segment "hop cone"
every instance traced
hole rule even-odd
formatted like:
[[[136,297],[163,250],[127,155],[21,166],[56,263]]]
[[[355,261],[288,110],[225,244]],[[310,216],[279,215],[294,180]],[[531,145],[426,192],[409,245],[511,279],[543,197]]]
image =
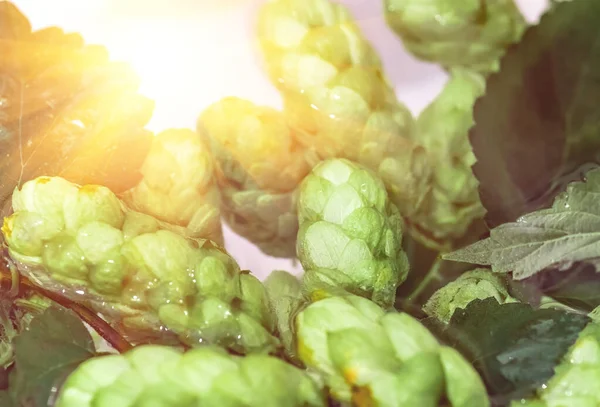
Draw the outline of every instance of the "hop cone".
[[[468,134],[473,124],[473,107],[477,99],[485,92],[485,81],[483,77],[467,70],[456,68],[451,71],[451,76],[440,94],[419,116],[417,122],[417,137],[435,163],[430,188],[419,211],[412,219],[425,236],[422,240],[429,240],[429,246],[450,246],[452,241],[463,236],[473,221],[482,217],[485,211],[479,199],[478,182],[471,169],[476,159],[471,147]]]
[[[244,357],[232,356],[220,348],[210,346],[194,349],[183,353],[168,347],[146,344],[121,355],[99,356],[85,361],[68,377],[60,391],[55,407],[133,407],[142,406],[165,407],[193,407],[216,406],[239,407],[258,406],[325,407],[324,397],[313,381],[302,371],[276,358],[264,355],[252,355]]]
[[[271,335],[272,326],[264,288],[256,278],[240,270],[236,262],[224,251],[207,240],[194,240],[160,228],[160,224],[148,215],[124,210],[124,206],[112,192],[105,187],[92,185],[78,186],[58,177],[42,177],[28,182],[13,194],[14,214],[5,219],[2,231],[12,258],[17,264],[21,272],[46,289],[59,292],[76,301],[86,303],[93,309],[112,320],[135,341],[144,335],[160,339],[165,337],[164,325],[187,344],[195,345],[201,342],[215,343],[238,352],[270,351],[277,342]]]
[[[447,323],[449,322],[456,309],[465,308],[472,301],[478,299],[495,298],[500,304],[512,302],[518,302],[508,292],[507,286],[504,276],[491,272],[491,270],[483,268],[479,268],[464,273],[456,280],[447,284],[435,292],[424,306],[423,309],[428,315],[435,317],[441,321]]]
[[[268,74],[283,96],[285,114],[289,123],[297,133],[300,141],[322,159],[345,158],[367,166],[383,179],[394,201],[404,216],[409,217],[417,210],[429,185],[430,163],[425,150],[413,140],[414,120],[408,109],[397,100],[393,87],[385,77],[380,59],[371,45],[364,37],[346,7],[326,0],[277,0],[265,3],[259,14],[258,35]]]
[[[295,317],[307,301],[304,295],[304,288],[301,281],[295,276],[287,272],[280,270],[275,270],[269,274],[264,283],[272,313],[275,318],[275,322],[277,329],[277,335],[280,339],[288,357],[295,360],[295,340],[293,322]]]
[[[324,284],[342,288],[352,293],[367,297],[385,307],[393,305],[397,286],[405,280],[409,267],[407,257],[401,246],[402,240],[402,220],[396,206],[390,202],[383,182],[368,169],[345,159],[332,159],[321,162],[303,182],[300,191],[298,210],[300,228],[297,244],[298,257],[305,271],[304,283],[308,291],[314,291]]]
[[[334,398],[358,406],[405,406],[438,407],[443,399],[448,399],[447,405],[455,407],[485,407],[490,405],[483,382],[469,363],[453,348],[441,346],[430,332],[417,320],[407,314],[394,312],[386,313],[373,302],[358,296],[336,296],[314,302],[298,314],[295,321],[299,356],[309,369],[314,369],[323,376]]]
[[[597,385],[600,380],[600,324],[598,318],[600,314],[600,308],[596,308],[590,315],[593,320],[579,335],[578,339],[563,358],[562,362],[555,368],[554,376],[543,386],[538,391],[535,399],[514,401],[510,407],[522,406],[527,407],[594,407],[600,405],[600,390]]]
[[[499,60],[508,46],[519,40],[526,27],[526,22],[513,0],[384,0],[386,21],[390,27],[402,40],[407,50],[422,60],[438,63],[447,68],[462,66],[483,73],[488,73],[498,69]]]
[[[214,104],[204,111],[198,122],[198,132],[208,140],[217,163],[217,177],[223,200],[222,213],[226,222],[235,232],[254,243],[266,254],[278,257],[295,257],[295,242],[298,229],[296,210],[296,189],[300,182],[311,169],[305,149],[295,140],[295,135],[287,125],[281,113],[269,107],[257,106],[251,102],[230,96]]]
[[[191,237],[209,239],[220,245],[224,245],[220,217],[220,199],[218,187],[214,178],[214,163],[209,148],[194,131],[184,129],[170,129],[156,135],[141,170],[143,177],[140,183],[123,195],[124,202],[134,210],[150,215],[173,226],[175,231]]]

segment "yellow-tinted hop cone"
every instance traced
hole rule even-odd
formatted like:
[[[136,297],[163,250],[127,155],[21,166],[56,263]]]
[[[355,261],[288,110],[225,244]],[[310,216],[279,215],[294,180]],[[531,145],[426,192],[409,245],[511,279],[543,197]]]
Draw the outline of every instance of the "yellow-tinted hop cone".
[[[490,403],[482,380],[472,366],[455,350],[439,344],[435,337],[419,321],[408,314],[393,311],[387,313],[371,301],[361,297],[350,295],[325,298],[309,305],[296,316],[295,323],[299,357],[309,369],[319,373],[327,385],[333,398],[355,406],[396,407],[437,407],[445,399],[445,405],[455,407],[489,407]]]
[[[140,183],[123,195],[123,199],[128,206],[137,211],[145,213],[173,226],[177,232],[195,238],[209,239],[223,246],[223,239],[220,212],[220,198],[215,176],[214,162],[209,147],[194,131],[186,129],[170,129],[159,133],[155,136],[150,150],[141,169],[143,177]]]
[[[87,305],[108,318],[113,325],[121,329],[135,342],[151,339],[168,342],[177,338],[188,345],[215,344],[239,353],[270,352],[279,347],[279,341],[272,334],[275,328],[268,305],[266,291],[260,281],[247,272],[243,272],[231,256],[209,240],[188,238],[162,227],[160,222],[148,215],[129,210],[108,188],[93,185],[79,186],[57,177],[41,177],[26,183],[13,194],[13,214],[5,220],[2,231],[10,255],[21,272],[46,289]]]
[[[281,112],[269,107],[256,105],[243,99],[227,97],[208,107],[201,115],[198,121],[198,132],[209,143],[218,168],[217,179],[221,190],[223,218],[235,232],[254,243],[266,254],[278,257],[295,257],[295,244],[298,227],[296,211],[297,187],[310,170],[309,157],[305,148],[297,142],[294,133],[287,124]]]
[[[235,356],[229,354],[222,348],[207,346],[182,352],[166,346],[144,345],[119,355],[98,356],[85,361],[72,372],[59,390],[56,407],[193,407],[208,406],[247,407],[254,406],[277,407],[326,407],[325,397],[316,382],[305,372],[277,358],[265,355]]]
[[[464,67],[485,74],[495,71],[499,68],[499,61],[508,46],[519,40],[526,27],[526,22],[513,0],[384,0],[385,17],[389,26],[402,40],[407,50],[422,60],[438,63],[448,69],[455,67]]]
[[[418,212],[430,187],[432,164],[427,152],[414,138],[414,119],[408,109],[398,101],[393,87],[386,77],[379,56],[364,35],[345,6],[326,0],[274,0],[266,3],[259,12],[257,34],[266,68],[271,80],[282,94],[286,119],[303,145],[322,159],[345,158],[365,166],[375,172],[384,182],[392,200],[405,218],[412,219],[413,214]],[[412,222],[407,223],[411,232]]]

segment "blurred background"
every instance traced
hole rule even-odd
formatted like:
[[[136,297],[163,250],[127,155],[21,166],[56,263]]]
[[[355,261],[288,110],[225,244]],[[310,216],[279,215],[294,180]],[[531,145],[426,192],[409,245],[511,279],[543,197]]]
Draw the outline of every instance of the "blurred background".
[[[102,44],[108,48],[113,59],[126,61],[132,64],[142,79],[141,93],[157,101],[154,116],[149,125],[150,130],[157,132],[170,127],[186,127],[194,129],[198,114],[209,105],[226,96],[237,96],[261,104],[281,108],[280,96],[263,72],[254,34],[256,10],[264,0],[12,0],[27,15],[35,29],[53,25],[81,33],[88,43]],[[436,65],[418,61],[405,52],[400,41],[384,23],[381,0],[338,0],[350,8],[365,34],[380,53],[388,76],[395,85],[398,98],[417,114],[438,94],[447,78],[444,72]],[[225,228],[226,247],[244,269],[250,269],[261,279],[275,269],[283,269],[297,273],[301,271],[299,264],[266,256],[251,244]],[[549,0],[515,0],[530,23],[535,23],[548,5]]]

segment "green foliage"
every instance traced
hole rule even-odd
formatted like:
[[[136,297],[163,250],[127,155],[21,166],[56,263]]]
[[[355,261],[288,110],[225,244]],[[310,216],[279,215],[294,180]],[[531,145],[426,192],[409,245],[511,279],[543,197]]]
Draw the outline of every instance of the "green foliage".
[[[1,393],[0,399],[11,400],[15,407],[25,405],[30,405],[36,407],[42,407],[54,402],[56,395],[56,390],[69,375],[82,363],[95,355],[94,341],[76,313],[62,307],[52,306],[39,316],[33,319],[28,329],[22,332],[14,339],[15,359],[15,364],[9,379],[9,388]]]
[[[566,191],[556,197],[552,208],[539,210],[522,216],[515,222],[506,223],[491,230],[489,238],[477,242],[467,247],[444,256],[445,259],[484,265],[491,265],[493,271],[503,273],[511,272],[515,279],[523,279],[531,276],[538,272],[561,263],[589,260],[598,257],[600,250],[600,199],[600,170],[595,169],[587,173],[585,182],[578,182],[569,184]]]

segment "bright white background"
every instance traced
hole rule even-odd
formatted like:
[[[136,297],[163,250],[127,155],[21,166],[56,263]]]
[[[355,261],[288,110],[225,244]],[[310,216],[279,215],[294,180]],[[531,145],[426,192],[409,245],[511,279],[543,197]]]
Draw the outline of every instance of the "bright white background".
[[[257,7],[265,0],[12,0],[28,17],[36,29],[51,25],[61,26],[64,30],[80,32],[89,43],[98,43],[107,46],[113,59],[131,61],[143,80],[141,92],[156,100],[155,114],[148,127],[155,132],[170,127],[183,127],[194,128],[197,115],[210,104],[226,96],[236,96],[249,99],[256,103],[281,107],[280,97],[263,73],[254,38],[254,21]],[[446,81],[446,75],[435,65],[417,61],[404,51],[400,41],[386,26],[382,14],[382,0],[340,0],[352,10],[364,32],[378,50],[383,59],[387,74],[395,85],[398,96],[416,115],[434,98]],[[226,229],[227,247],[243,268],[250,269],[261,279],[274,269],[299,270],[291,261],[267,257],[257,250],[253,245]],[[535,22],[547,6],[548,0],[516,0],[529,22]]]

